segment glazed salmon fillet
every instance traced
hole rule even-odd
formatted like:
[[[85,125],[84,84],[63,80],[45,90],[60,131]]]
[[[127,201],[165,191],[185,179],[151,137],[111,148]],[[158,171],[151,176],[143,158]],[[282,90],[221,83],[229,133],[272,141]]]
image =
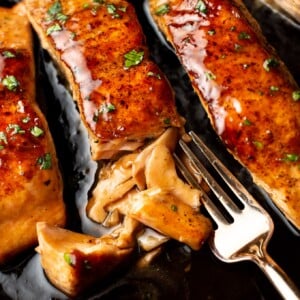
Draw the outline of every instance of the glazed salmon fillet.
[[[91,143],[91,149],[92,155],[95,160],[112,158],[122,150],[132,151],[143,145],[145,139],[154,138],[162,134],[166,127],[181,127],[183,123],[176,111],[173,92],[164,76],[155,64],[150,60],[143,33],[133,7],[130,3],[121,0],[103,1],[91,1],[81,0],[77,1],[31,0],[25,0],[30,20],[40,39],[44,48],[50,53],[66,77],[78,106],[82,120],[88,130]]]
[[[217,0],[200,1],[196,0],[150,0],[151,12],[160,29],[174,48],[189,76],[194,89],[198,94],[215,130],[233,156],[249,170],[255,182],[267,191],[273,201],[289,220],[299,229],[300,223],[300,90],[282,62],[277,56],[275,52],[266,42],[257,24],[250,15],[241,1]]]
[[[40,221],[46,221],[54,225],[65,225],[65,212],[63,198],[63,187],[58,165],[54,146],[47,123],[35,100],[35,79],[31,31],[30,25],[23,5],[19,4],[12,9],[0,8],[0,141],[0,234],[1,238],[0,247],[0,264],[5,264],[23,251],[37,244],[36,223]]]

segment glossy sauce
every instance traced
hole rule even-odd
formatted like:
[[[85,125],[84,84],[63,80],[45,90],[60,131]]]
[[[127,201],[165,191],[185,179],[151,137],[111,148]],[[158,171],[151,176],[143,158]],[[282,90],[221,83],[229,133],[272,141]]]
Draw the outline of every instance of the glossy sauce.
[[[29,54],[24,51],[20,51],[16,52],[12,49],[0,49],[1,74],[0,75],[1,80],[0,93],[0,110],[2,116],[0,122],[0,132],[1,136],[0,141],[0,177],[7,179],[0,183],[1,188],[0,193],[10,194],[16,188],[14,184],[29,180],[34,176],[37,170],[41,167],[37,160],[46,154],[46,139],[44,135],[45,128],[32,106],[30,98],[32,92],[28,86],[26,77],[30,76],[31,71],[27,62],[30,58]],[[11,90],[12,87],[5,85],[5,77],[12,76],[17,82],[17,86]],[[35,136],[33,132],[34,127],[40,132]],[[4,53],[8,53],[14,57],[6,57]],[[11,177],[11,189],[9,183],[8,176]]]
[[[174,95],[167,82],[156,65],[149,60],[143,33],[134,12],[134,8],[126,2],[121,1],[118,3],[112,4],[116,10],[116,14],[110,12],[106,5],[95,3],[91,4],[86,8],[80,7],[69,15],[61,30],[50,34],[55,48],[59,52],[60,58],[71,72],[76,84],[72,86],[73,96],[77,102],[85,123],[91,132],[103,141],[109,141],[116,138],[122,138],[137,139],[141,137],[157,135],[167,126],[180,126],[181,122],[174,106]],[[124,56],[132,50],[143,53],[142,62],[126,69]],[[45,21],[42,25],[45,31],[53,24]],[[110,106],[111,110],[106,109]]]

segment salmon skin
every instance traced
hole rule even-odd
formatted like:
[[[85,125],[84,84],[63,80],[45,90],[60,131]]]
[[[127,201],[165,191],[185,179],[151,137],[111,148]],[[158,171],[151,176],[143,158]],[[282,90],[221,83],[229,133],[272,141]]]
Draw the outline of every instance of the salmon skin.
[[[193,0],[150,0],[150,8],[152,16],[167,39],[171,43],[188,74],[192,84],[209,116],[215,130],[228,149],[239,162],[249,170],[255,182],[267,191],[273,201],[288,219],[299,229],[300,223],[300,90],[288,71],[271,46],[267,44],[256,21],[250,15],[241,1],[217,0],[207,0],[203,1]]]
[[[168,82],[157,66],[150,60],[143,33],[132,4],[122,0],[102,1],[84,1],[25,0],[29,17],[33,26],[37,32],[44,48],[47,49],[67,78],[71,90],[79,108],[82,120],[88,130],[91,143],[92,156],[95,160],[112,158],[122,151],[126,150],[133,151],[142,145],[146,139],[158,137],[168,126],[181,127],[183,123],[176,110],[173,92]]]
[[[65,211],[63,199],[63,185],[59,170],[53,141],[45,118],[41,112],[35,100],[35,80],[31,30],[23,4],[18,4],[12,9],[0,8],[0,143],[0,234],[1,238],[0,247],[0,264],[5,264],[22,252],[37,244],[36,223],[40,221],[47,221],[54,225],[65,225]]]

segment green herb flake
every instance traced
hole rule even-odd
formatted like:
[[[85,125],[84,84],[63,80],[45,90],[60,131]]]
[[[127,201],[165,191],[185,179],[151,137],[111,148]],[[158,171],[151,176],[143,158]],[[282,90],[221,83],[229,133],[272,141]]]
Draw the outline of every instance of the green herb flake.
[[[215,35],[216,33],[215,29],[211,29],[206,32],[211,36]]]
[[[244,119],[242,124],[245,126],[249,126],[253,124],[252,123],[249,119],[246,118]]]
[[[102,104],[99,110],[99,113],[103,114],[112,112],[116,110],[116,107],[111,103],[105,103],[107,104]]]
[[[279,91],[279,87],[277,86],[270,86],[270,91],[275,92]]]
[[[157,10],[156,8],[155,13],[157,16],[161,16],[166,14],[170,11],[170,7],[168,3],[165,3],[157,7]]]
[[[7,75],[2,79],[2,83],[8,90],[12,91],[16,91],[17,87],[19,86],[19,82],[17,80],[15,76],[11,75]]]
[[[171,119],[169,118],[165,118],[164,121],[165,126],[166,125],[170,125],[171,123]]]
[[[278,60],[277,60],[274,58],[270,58],[266,59],[263,63],[263,67],[268,73],[271,69],[276,68],[280,65],[279,64]]]
[[[37,162],[38,165],[40,165],[40,169],[44,170],[51,169],[52,165],[52,161],[51,154],[49,153],[47,153],[42,156],[38,157]]]
[[[126,69],[131,68],[129,67],[135,66],[141,63],[143,59],[144,55],[144,51],[139,51],[139,52],[135,50],[131,50],[131,51],[125,54],[124,56],[125,60],[124,65]]]
[[[206,5],[204,1],[200,0],[199,0],[196,5],[195,7],[195,11],[196,10],[204,14],[207,14],[208,10]]]
[[[30,119],[30,117],[26,116],[28,117],[26,117],[22,119],[22,123],[26,124],[29,123]]]
[[[298,155],[294,153],[288,153],[284,155],[283,160],[289,162],[297,162],[299,159],[299,155]]]
[[[123,6],[122,7],[118,7],[118,11],[119,10],[125,13],[127,11],[127,7]]]
[[[65,262],[69,265],[73,267],[76,265],[76,257],[72,254],[68,253],[64,253],[63,257],[64,257]]]
[[[7,137],[5,133],[6,132],[0,131],[0,142],[3,142],[4,144],[8,144],[7,139]]]
[[[259,150],[262,150],[264,147],[263,143],[259,141],[253,141],[253,145]]]
[[[153,71],[149,71],[147,74],[147,76],[151,77],[155,77],[160,80],[161,80],[161,78],[160,74],[152,72]]]
[[[236,43],[234,45],[234,50],[237,52],[241,50],[242,46]]]
[[[3,51],[2,54],[5,58],[12,58],[16,57],[16,55],[10,51]]]
[[[251,37],[248,33],[244,32],[240,32],[238,36],[239,41],[240,40],[251,39]]]
[[[171,210],[175,212],[179,211],[178,210],[178,207],[176,205],[172,204],[171,206]]]
[[[214,74],[210,71],[206,71],[205,74],[206,78],[209,80],[215,80],[216,79],[216,75]]]
[[[48,27],[46,33],[48,35],[50,35],[55,32],[62,31],[62,28],[60,24],[56,23],[53,25]]]
[[[114,4],[110,4],[110,3],[106,5],[107,9],[107,12],[113,16],[115,18],[119,18],[120,16],[117,12],[117,8]]]
[[[292,95],[292,99],[295,101],[299,101],[300,99],[300,90],[295,90],[297,91],[293,91]]]
[[[61,13],[62,9],[62,7],[60,1],[59,2],[58,0],[54,2],[50,7],[47,12],[49,14],[47,15],[54,16],[58,13]]]
[[[0,150],[3,150],[5,147],[2,145],[0,145]]]
[[[5,129],[9,132],[10,130],[12,135],[19,134],[25,134],[25,130],[21,128],[18,124],[8,124],[7,128]]]
[[[35,126],[31,128],[30,131],[33,136],[38,137],[42,136],[44,133],[44,132],[40,127],[36,126]]]

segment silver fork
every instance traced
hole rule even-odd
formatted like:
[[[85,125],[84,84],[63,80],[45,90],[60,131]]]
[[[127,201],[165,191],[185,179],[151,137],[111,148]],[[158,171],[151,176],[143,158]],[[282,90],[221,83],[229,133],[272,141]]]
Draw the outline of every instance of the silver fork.
[[[268,254],[266,249],[269,241],[273,233],[274,226],[271,218],[267,212],[263,209],[246,189],[194,132],[190,132],[193,142],[219,174],[223,180],[243,205],[242,209],[239,208],[217,182],[187,144],[181,139],[179,145],[188,158],[195,171],[194,174],[200,175],[205,181],[220,202],[232,218],[233,222],[228,221],[207,194],[203,190],[203,204],[209,214],[217,226],[209,240],[210,247],[213,253],[221,260],[225,262],[236,262],[246,260],[254,261],[261,269],[284,299],[293,300],[300,300],[300,292],[296,286],[288,276]],[[182,174],[189,183],[202,190],[201,186],[198,181],[178,156],[174,154],[175,161],[178,168]]]

